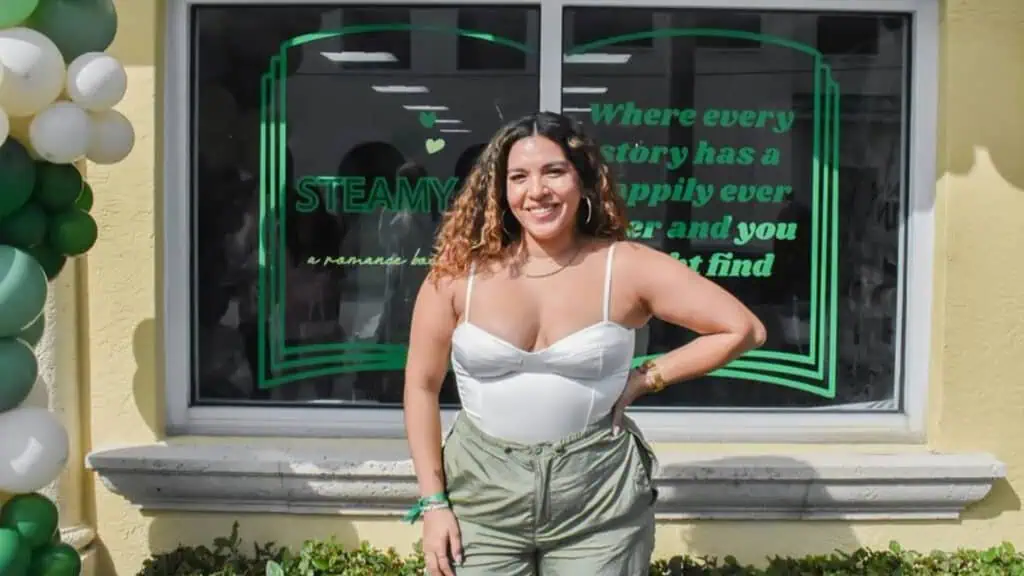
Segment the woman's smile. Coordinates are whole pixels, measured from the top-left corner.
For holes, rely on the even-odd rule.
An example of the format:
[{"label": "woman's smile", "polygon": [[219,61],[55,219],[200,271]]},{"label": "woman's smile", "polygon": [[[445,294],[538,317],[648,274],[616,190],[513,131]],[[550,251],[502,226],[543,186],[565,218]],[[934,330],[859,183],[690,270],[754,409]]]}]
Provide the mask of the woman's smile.
[{"label": "woman's smile", "polygon": [[565,203],[548,203],[532,206],[525,209],[526,213],[536,222],[540,224],[555,221],[562,215]]}]

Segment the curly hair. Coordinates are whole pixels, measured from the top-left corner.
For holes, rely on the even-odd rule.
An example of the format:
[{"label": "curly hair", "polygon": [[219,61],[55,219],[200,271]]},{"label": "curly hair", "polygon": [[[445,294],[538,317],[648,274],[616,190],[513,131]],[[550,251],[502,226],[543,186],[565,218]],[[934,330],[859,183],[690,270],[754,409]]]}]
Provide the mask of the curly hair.
[{"label": "curly hair", "polygon": [[581,131],[570,118],[550,112],[537,112],[506,124],[494,135],[481,154],[443,219],[434,245],[434,256],[428,278],[436,282],[444,278],[454,278],[467,274],[472,263],[485,264],[505,259],[521,240],[522,228],[511,212],[506,194],[507,163],[511,147],[519,140],[533,136],[542,136],[558,144],[579,176],[582,196],[593,207],[588,211],[579,208],[576,219],[578,232],[584,236],[614,240],[625,240],[628,227],[625,204],[620,196],[610,168],[604,160],[596,143]]}]

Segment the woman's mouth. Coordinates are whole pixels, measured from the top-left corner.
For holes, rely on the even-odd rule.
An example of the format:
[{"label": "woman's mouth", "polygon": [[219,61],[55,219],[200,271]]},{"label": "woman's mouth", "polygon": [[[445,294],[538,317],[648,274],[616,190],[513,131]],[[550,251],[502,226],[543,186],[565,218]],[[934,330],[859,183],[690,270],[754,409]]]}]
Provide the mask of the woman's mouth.
[{"label": "woman's mouth", "polygon": [[561,204],[548,204],[544,205],[540,205],[529,208],[526,210],[534,219],[544,221],[549,220],[557,216],[560,212]]}]

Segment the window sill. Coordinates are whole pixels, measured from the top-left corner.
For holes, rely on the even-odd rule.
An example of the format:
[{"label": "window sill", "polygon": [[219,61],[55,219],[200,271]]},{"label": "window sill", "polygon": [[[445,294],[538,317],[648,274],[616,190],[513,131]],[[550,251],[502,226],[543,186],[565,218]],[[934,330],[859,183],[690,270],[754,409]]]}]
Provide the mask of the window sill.
[{"label": "window sill", "polygon": [[[667,519],[955,519],[968,506],[983,499],[996,480],[1006,477],[1006,465],[987,454],[894,453],[890,454],[832,453],[810,454],[724,455],[660,452],[661,467],[655,482],[660,490],[659,515]],[[213,512],[256,512],[310,514],[399,515],[405,511],[417,493],[411,463],[403,449],[323,449],[316,452],[228,445],[176,445],[154,444],[97,451],[87,457],[88,468],[95,470],[107,488],[145,510],[177,510]]]}]

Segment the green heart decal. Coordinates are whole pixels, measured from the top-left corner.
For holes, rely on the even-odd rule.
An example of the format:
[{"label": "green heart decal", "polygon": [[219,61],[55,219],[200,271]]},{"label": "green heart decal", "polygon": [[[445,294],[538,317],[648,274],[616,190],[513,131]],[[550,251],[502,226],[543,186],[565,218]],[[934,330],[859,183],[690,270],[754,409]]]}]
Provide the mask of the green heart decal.
[{"label": "green heart decal", "polygon": [[430,138],[425,141],[425,148],[428,154],[434,154],[440,151],[444,148],[446,143],[443,138]]},{"label": "green heart decal", "polygon": [[419,121],[421,125],[425,128],[432,128],[435,124],[437,117],[436,113],[432,111],[421,111],[419,114]]}]

